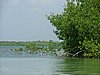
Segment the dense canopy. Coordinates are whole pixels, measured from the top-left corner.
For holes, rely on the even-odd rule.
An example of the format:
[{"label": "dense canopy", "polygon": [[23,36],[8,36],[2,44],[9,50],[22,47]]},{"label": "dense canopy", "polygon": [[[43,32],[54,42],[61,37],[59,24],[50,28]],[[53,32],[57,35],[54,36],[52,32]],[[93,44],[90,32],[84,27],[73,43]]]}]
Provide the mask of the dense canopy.
[{"label": "dense canopy", "polygon": [[100,0],[67,0],[67,4],[65,5],[64,10],[62,13],[58,14],[52,14],[49,16],[48,17],[48,21],[49,19],[51,24],[52,22],[52,25],[56,27],[56,30],[54,31],[57,36],[60,40],[63,40],[63,47],[67,53],[68,52],[74,54],[80,51],[82,52],[78,54],[80,55],[78,56],[93,57],[100,57]]}]

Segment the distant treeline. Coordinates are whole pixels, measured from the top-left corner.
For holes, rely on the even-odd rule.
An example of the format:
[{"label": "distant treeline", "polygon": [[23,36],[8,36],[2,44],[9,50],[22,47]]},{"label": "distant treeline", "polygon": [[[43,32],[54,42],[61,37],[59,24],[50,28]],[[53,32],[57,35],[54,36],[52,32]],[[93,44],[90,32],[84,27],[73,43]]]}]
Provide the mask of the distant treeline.
[{"label": "distant treeline", "polygon": [[45,45],[43,46],[47,45],[52,44],[56,44],[56,45],[61,43],[57,41],[56,42],[51,40],[48,41],[0,41],[0,46],[25,46],[29,43],[33,43],[37,45],[38,46],[42,46]]},{"label": "distant treeline", "polygon": [[20,41],[22,42],[10,41],[0,41],[0,46],[25,46],[27,42],[24,42]]}]

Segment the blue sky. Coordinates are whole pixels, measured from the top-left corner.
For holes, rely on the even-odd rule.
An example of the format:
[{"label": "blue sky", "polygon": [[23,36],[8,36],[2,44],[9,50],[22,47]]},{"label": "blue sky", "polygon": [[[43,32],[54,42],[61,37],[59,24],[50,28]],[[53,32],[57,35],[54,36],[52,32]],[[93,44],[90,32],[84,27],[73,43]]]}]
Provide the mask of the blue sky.
[{"label": "blue sky", "polygon": [[43,40],[51,40],[58,41],[57,37],[56,36],[53,32],[53,29],[55,29],[52,25],[47,19],[45,16],[46,15],[50,15],[50,12],[59,13],[62,11],[63,11],[63,7],[65,2],[67,1],[65,0],[0,0],[0,40],[9,40],[22,41],[26,41]]}]

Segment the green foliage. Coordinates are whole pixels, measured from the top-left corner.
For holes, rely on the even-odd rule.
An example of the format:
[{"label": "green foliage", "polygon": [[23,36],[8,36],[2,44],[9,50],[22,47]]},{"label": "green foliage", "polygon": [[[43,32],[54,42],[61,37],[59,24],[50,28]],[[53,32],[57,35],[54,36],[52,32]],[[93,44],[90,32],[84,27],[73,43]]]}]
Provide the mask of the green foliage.
[{"label": "green foliage", "polygon": [[34,43],[27,43],[26,46],[26,50],[30,50],[31,53],[37,50],[36,44]]},{"label": "green foliage", "polygon": [[49,52],[49,51],[54,52],[56,48],[57,50],[60,44],[60,42],[54,42],[51,40],[49,41],[44,41],[32,42],[28,42],[25,47],[25,50],[28,51],[29,49],[30,53],[34,53],[36,51],[41,51],[46,52],[44,51]]},{"label": "green foliage", "polygon": [[74,2],[75,0],[70,0],[72,1],[68,0],[67,0],[67,4],[64,8],[64,11],[60,14],[52,14],[49,16],[48,17],[48,21],[49,19],[52,24],[52,25],[56,27],[56,30],[54,32],[60,40],[63,40],[63,48],[70,52],[70,53],[74,53],[73,54],[79,51],[84,50],[85,50],[84,52],[84,56],[88,56],[85,54],[87,54],[91,53],[91,57],[95,57],[100,56],[100,0],[76,0],[77,1],[76,3]]},{"label": "green foliage", "polygon": [[26,46],[24,45],[28,42],[22,42],[10,41],[0,41],[0,46]]},{"label": "green foliage", "polygon": [[86,38],[83,42],[83,47],[85,47],[85,52],[84,56],[87,57],[98,57],[99,59],[100,55],[100,43],[97,42],[97,40],[92,40],[94,39],[89,40]]}]

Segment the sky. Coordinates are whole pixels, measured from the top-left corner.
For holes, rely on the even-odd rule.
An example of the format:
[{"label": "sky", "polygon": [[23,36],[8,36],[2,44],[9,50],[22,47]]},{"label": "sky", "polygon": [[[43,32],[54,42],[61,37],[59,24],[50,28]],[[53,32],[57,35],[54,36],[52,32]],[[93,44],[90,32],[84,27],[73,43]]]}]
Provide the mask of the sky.
[{"label": "sky", "polygon": [[52,25],[47,19],[45,16],[46,15],[50,15],[51,13],[49,12],[56,13],[60,13],[62,12],[64,7],[64,2],[65,4],[66,0],[0,0],[0,40],[3,41],[33,41],[40,40],[44,41],[51,40],[57,41],[59,40],[53,32],[54,28],[55,29]]}]

